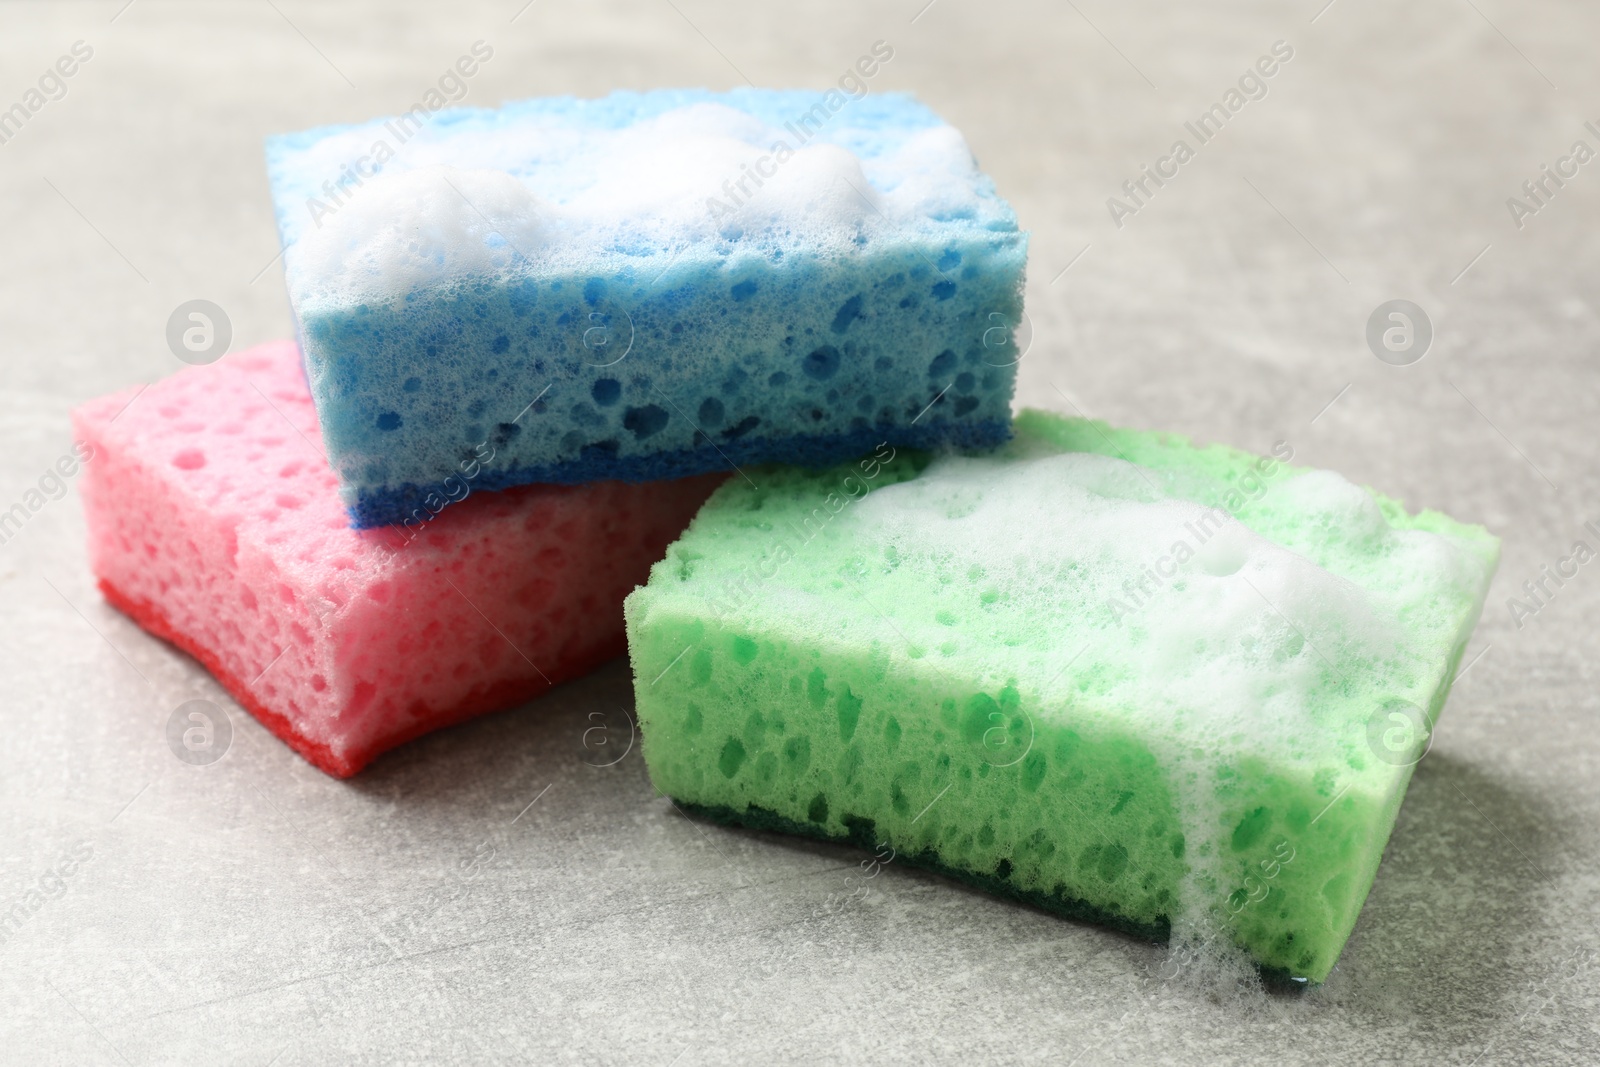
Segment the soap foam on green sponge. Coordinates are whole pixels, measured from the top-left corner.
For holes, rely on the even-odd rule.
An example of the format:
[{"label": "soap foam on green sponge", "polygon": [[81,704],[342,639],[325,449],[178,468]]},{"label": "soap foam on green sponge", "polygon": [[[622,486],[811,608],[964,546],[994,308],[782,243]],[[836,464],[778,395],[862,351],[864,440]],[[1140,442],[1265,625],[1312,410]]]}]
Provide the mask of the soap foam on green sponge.
[{"label": "soap foam on green sponge", "polygon": [[1239,946],[1266,972],[1320,983],[1335,963],[1369,889],[1407,784],[1445,698],[1499,558],[1496,538],[1430,510],[1418,514],[1332,474],[1224,448],[1025,411],[1012,444],[984,456],[933,456],[890,449],[829,472],[767,467],[722,486],[625,607],[644,754],[659,790],[716,818],[896,848],[898,854],[1010,896],[1160,940],[1172,935]]}]

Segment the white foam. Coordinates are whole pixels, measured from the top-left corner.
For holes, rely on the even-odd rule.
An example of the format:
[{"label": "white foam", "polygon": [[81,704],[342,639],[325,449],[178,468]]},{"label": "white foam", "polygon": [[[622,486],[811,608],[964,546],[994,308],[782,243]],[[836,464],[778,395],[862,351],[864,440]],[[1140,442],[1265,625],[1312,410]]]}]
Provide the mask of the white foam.
[{"label": "white foam", "polygon": [[[1215,509],[1164,494],[1157,474],[1112,457],[1066,452],[1027,459],[945,457],[918,479],[878,490],[857,505],[857,518],[902,558],[941,561],[954,571],[975,564],[985,568],[985,584],[999,589],[1013,618],[1035,620],[1051,643],[1068,634],[1085,645],[1086,660],[1123,668],[1122,679],[1105,696],[1185,747],[1249,748],[1265,752],[1318,751],[1325,709],[1303,695],[1318,692],[1328,663],[1356,664],[1387,655],[1408,640],[1394,622],[1400,605],[1416,598],[1413,585],[1364,587]],[[1425,582],[1438,581],[1437,561],[1453,555],[1441,538],[1429,535],[1400,542],[1366,493],[1332,473],[1291,478],[1273,487],[1312,520],[1324,513],[1375,518],[1383,534],[1436,561],[1418,576]]]},{"label": "white foam", "polygon": [[320,279],[326,290],[354,300],[376,293],[409,291],[443,276],[494,274],[512,269],[518,262],[541,256],[551,235],[551,210],[523,184],[504,172],[433,166],[383,173],[370,180],[361,194],[294,251],[301,270]]},{"label": "white foam", "polygon": [[918,205],[918,209],[932,218],[943,219],[972,217],[976,205],[969,191],[979,174],[976,162],[959,131],[948,125],[917,131],[896,152],[892,166],[884,168],[879,179],[897,202]]},{"label": "white foam", "polygon": [[[425,126],[358,184],[347,179],[332,198],[323,188],[365,155],[360,176],[374,170],[372,148],[385,129],[376,123],[333,134],[298,152],[278,180],[287,185],[290,207],[283,218],[292,291],[298,300],[332,304],[398,298],[419,287],[484,275],[561,269],[609,255],[670,255],[697,244],[713,243],[723,252],[806,249],[824,255],[847,254],[875,234],[974,216],[981,210],[980,175],[960,132],[943,125],[892,138],[850,128],[847,111],[809,144],[730,106],[702,101],[617,129],[592,129],[542,117],[473,124]],[[325,205],[315,218],[292,203],[301,195]],[[864,159],[843,145],[865,142],[884,149]]]}]

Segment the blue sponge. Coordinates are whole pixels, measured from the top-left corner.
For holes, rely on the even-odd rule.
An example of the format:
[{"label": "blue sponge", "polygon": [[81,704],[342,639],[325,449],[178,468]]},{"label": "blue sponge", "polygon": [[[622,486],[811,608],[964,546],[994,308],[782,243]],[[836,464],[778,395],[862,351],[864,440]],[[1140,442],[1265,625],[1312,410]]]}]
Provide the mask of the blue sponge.
[{"label": "blue sponge", "polygon": [[424,519],[467,492],[529,483],[667,479],[772,460],[826,466],[887,443],[921,448],[992,445],[1008,438],[1027,239],[956,131],[908,94],[672,90],[428,112],[271,138],[267,153],[291,299],[328,452],[357,527]]}]

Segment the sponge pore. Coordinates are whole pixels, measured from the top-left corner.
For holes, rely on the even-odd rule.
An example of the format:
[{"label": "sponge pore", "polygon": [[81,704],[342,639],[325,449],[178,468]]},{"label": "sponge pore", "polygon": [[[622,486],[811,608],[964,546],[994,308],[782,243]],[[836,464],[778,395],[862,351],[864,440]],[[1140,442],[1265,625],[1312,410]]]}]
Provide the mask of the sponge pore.
[{"label": "sponge pore", "polygon": [[308,760],[333,776],[352,775],[381,751],[435,728],[528,699],[622,652],[621,603],[720,478],[631,486],[613,482],[577,488],[539,487],[465,497],[418,531],[352,531],[342,510],[294,343],[281,341],[238,353],[210,366],[190,368],[146,388],[92,400],[74,412],[75,431],[96,450],[82,480],[93,570],[107,599],[152,632],[197,657],[246,708]]},{"label": "sponge pore", "polygon": [[1330,473],[1292,467],[1287,445],[1267,457],[1025,411],[1012,444],[989,455],[935,457],[883,447],[861,462],[822,473],[767,467],[720,488],[626,607],[644,754],[658,789],[717,818],[890,845],[902,855],[1021,899],[1158,939],[1176,935],[1236,944],[1272,975],[1321,982],[1338,957],[1372,881],[1411,772],[1439,712],[1498,559],[1498,542],[1480,528],[1404,507]]},{"label": "sponge pore", "polygon": [[[993,445],[1008,438],[1027,238],[956,130],[906,94],[873,94],[839,108],[840,93],[664,90],[587,100],[559,98],[441,112],[414,132],[409,117],[271,138],[268,157],[289,289],[330,457],[357,526],[401,522],[415,514],[482,442],[499,452],[479,476],[480,487],[676,477],[772,460],[827,467],[886,441],[920,447]],[[411,131],[402,146],[381,152],[399,129]]]}]

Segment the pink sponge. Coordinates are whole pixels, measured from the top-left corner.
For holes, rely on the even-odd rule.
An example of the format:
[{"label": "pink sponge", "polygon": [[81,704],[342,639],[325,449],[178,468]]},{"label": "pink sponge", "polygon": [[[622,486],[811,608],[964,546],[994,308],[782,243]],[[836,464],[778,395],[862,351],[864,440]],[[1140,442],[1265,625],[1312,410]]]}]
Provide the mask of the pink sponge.
[{"label": "pink sponge", "polygon": [[93,400],[73,413],[76,432],[96,453],[82,480],[93,570],[107,599],[150,631],[197,657],[260,721],[316,766],[338,777],[354,774],[378,753],[436,728],[523,701],[624,652],[622,602],[688,522],[722,476],[635,485],[607,482],[575,487],[528,487],[493,493],[470,493],[419,529],[353,530],[340,500],[293,342],[262,345],[209,366],[190,368],[147,388]]}]

